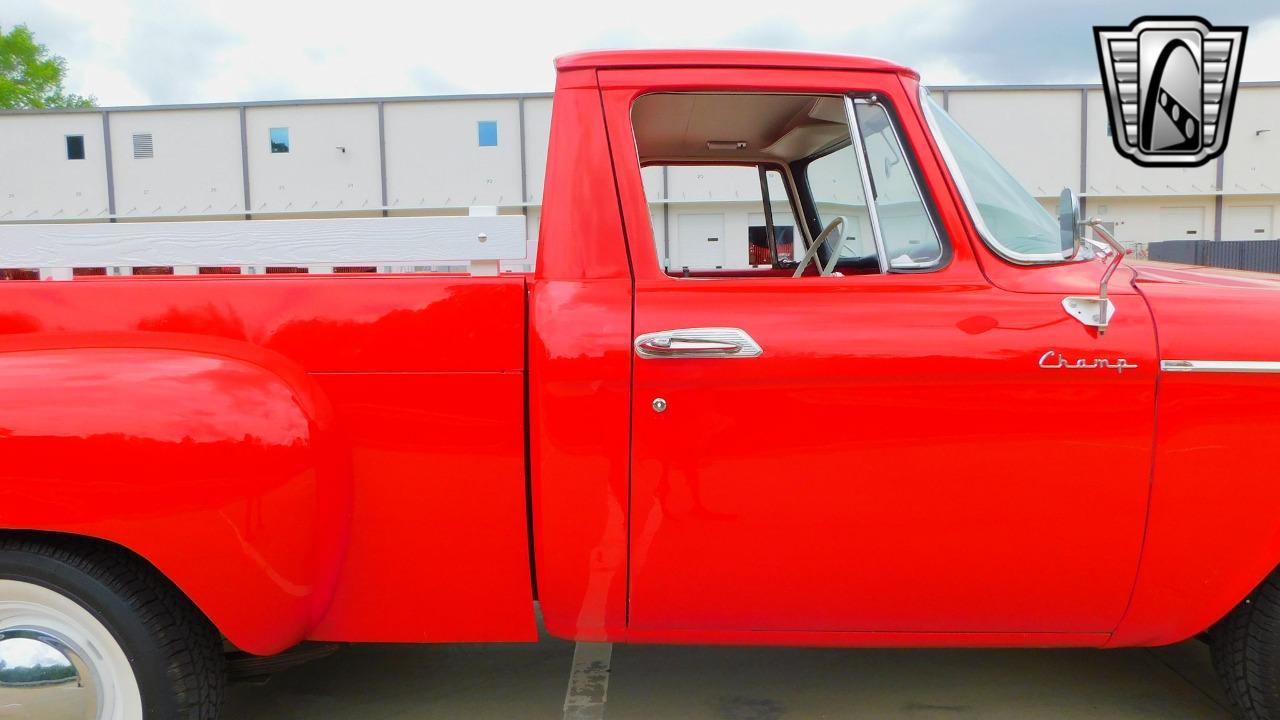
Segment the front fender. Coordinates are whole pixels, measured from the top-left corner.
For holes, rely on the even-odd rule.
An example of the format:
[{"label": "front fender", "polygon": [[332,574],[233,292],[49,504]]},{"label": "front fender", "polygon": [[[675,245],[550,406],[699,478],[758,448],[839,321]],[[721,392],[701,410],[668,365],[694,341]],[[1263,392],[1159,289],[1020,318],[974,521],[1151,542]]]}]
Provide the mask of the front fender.
[{"label": "front fender", "polygon": [[144,557],[191,598],[231,642],[250,653],[277,653],[302,639],[328,606],[346,537],[351,478],[330,427],[331,415],[324,397],[307,376],[286,363],[247,359],[223,348],[175,349],[164,347],[44,347],[0,353],[0,527],[72,533],[112,541]]},{"label": "front fender", "polygon": [[1111,646],[1158,645],[1177,642],[1210,628],[1280,564],[1280,491],[1275,462],[1275,439],[1280,430],[1280,374],[1243,371],[1240,364],[1280,361],[1280,281],[1272,275],[1180,267],[1140,266],[1138,286],[1150,304],[1156,323],[1162,361],[1217,361],[1237,369],[1223,372],[1162,371],[1159,381],[1153,481],[1143,555],[1130,608],[1110,641]]}]

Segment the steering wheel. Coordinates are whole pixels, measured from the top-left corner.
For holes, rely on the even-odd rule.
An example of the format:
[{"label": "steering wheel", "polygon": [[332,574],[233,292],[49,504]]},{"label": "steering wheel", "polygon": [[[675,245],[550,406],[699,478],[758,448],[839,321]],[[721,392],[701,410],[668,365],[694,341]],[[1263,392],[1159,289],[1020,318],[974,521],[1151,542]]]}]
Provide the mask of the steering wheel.
[{"label": "steering wheel", "polygon": [[[812,261],[818,270],[820,276],[829,276],[834,266],[834,262],[829,263],[825,269],[817,257],[818,251],[826,241],[833,237],[840,237],[844,235],[845,220],[844,216],[837,216],[820,233],[809,246],[793,274],[793,278],[798,278],[802,276],[807,265]],[[834,261],[838,251],[838,247],[832,249],[832,257]],[[841,230],[838,234],[834,232],[838,226]]]}]

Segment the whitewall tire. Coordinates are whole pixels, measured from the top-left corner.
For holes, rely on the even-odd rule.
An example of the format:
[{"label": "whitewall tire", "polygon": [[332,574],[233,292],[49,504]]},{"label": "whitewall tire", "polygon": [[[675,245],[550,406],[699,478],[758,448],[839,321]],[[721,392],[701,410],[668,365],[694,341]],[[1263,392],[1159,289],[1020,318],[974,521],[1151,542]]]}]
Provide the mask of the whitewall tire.
[{"label": "whitewall tire", "polygon": [[[142,700],[128,658],[108,629],[87,610],[71,599],[43,586],[21,581],[0,579],[0,664],[0,717],[11,711],[22,711],[18,716],[61,718],[100,718],[104,720],[142,720]],[[14,682],[7,682],[6,674],[13,677]]]},{"label": "whitewall tire", "polygon": [[34,720],[217,720],[225,675],[221,637],[208,620],[149,564],[119,548],[83,539],[40,536],[17,538],[0,537],[0,718],[19,717]]}]

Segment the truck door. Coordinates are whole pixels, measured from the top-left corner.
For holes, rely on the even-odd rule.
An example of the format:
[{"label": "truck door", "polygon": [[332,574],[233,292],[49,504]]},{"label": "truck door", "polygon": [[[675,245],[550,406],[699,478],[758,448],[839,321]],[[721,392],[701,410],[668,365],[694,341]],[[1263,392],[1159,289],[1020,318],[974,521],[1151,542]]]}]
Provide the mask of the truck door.
[{"label": "truck door", "polygon": [[[907,633],[1106,633],[1121,620],[1136,574],[1148,498],[1156,363],[1152,322],[1142,300],[1127,287],[1113,287],[1116,316],[1105,336],[1065,314],[1062,292],[1013,292],[994,286],[983,274],[937,157],[896,77],[841,73],[843,87],[860,87],[846,106],[844,97],[801,98],[789,107],[722,93],[683,98],[638,93],[622,71],[601,74],[635,276],[632,479],[630,518],[629,628],[669,637],[739,637],[742,632],[812,633],[859,631]],[[790,264],[733,272],[659,267],[637,162],[656,165],[682,147],[687,154],[667,169],[669,190],[683,162],[714,160],[721,141],[740,141],[782,165],[788,205],[810,239],[830,229],[799,278]],[[725,243],[736,242],[735,217],[762,211],[733,198],[721,200]],[[1125,369],[1061,367],[1059,359],[1125,358]],[[682,228],[677,216],[711,209],[667,202],[668,228]],[[770,118],[764,130],[745,122],[717,129],[714,118]],[[1083,271],[1065,266],[1031,270],[1050,275]],[[677,136],[667,121],[703,134]],[[778,213],[777,197],[758,200]]]}]

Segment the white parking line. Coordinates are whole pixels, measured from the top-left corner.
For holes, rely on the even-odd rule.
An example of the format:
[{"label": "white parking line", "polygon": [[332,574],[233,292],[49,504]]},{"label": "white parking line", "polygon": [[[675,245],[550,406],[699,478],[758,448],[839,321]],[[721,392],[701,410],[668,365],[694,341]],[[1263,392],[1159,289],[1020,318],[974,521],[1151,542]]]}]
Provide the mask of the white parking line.
[{"label": "white parking line", "polygon": [[563,720],[603,720],[605,714],[612,648],[612,643],[600,643],[578,642],[575,647],[571,671],[564,705]]}]

